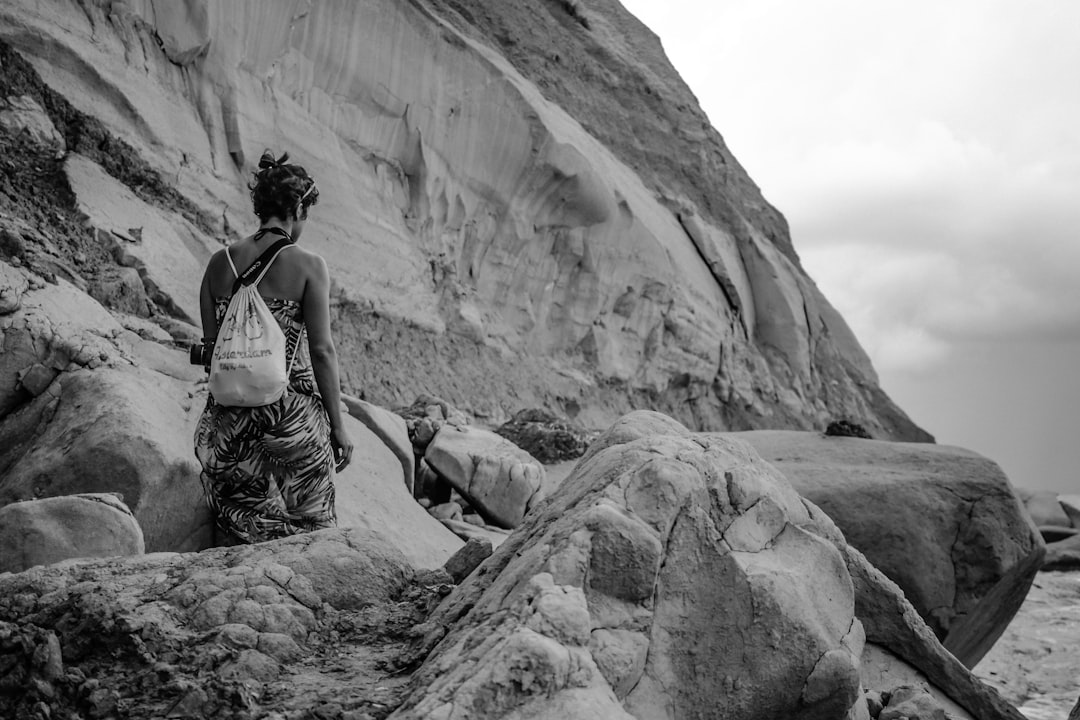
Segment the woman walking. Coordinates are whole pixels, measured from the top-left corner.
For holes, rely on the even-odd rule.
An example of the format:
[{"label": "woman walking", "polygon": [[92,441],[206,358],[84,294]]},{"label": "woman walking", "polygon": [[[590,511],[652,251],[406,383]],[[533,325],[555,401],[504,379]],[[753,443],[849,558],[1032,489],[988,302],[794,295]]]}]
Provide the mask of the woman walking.
[{"label": "woman walking", "polygon": [[266,150],[249,189],[260,227],[254,234],[213,255],[202,279],[200,298],[205,357],[210,356],[236,280],[274,244],[287,239],[286,247],[264,268],[257,289],[285,336],[285,354],[290,360],[287,389],[278,401],[255,407],[225,407],[209,397],[195,434],[195,452],[202,466],[201,477],[206,497],[226,542],[255,542],[336,526],[333,475],[351,462],[352,444],[342,425],[337,357],[330,331],[328,270],[324,259],[295,245],[300,240],[311,206],[316,204],[320,193],[303,166],[287,163],[287,153],[278,159]]}]

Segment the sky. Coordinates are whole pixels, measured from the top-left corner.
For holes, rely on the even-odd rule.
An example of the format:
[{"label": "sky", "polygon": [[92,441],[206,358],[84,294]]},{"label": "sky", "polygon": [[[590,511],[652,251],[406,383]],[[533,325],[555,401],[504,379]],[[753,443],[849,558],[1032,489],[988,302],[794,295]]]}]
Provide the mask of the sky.
[{"label": "sky", "polygon": [[735,156],[789,222],[793,243],[811,277],[851,326],[876,367],[884,390],[940,443],[968,448],[998,462],[1016,487],[1080,494],[1080,40],[1080,1],[1050,0],[1028,3],[993,0],[622,0],[623,4],[659,36],[668,55]]}]

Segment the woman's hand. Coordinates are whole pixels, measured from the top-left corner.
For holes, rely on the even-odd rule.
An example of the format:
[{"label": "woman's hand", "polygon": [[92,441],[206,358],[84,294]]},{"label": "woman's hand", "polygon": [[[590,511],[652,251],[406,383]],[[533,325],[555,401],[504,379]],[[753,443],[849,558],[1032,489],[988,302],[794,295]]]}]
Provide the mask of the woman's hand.
[{"label": "woman's hand", "polygon": [[336,471],[340,472],[351,462],[351,458],[353,451],[353,444],[343,426],[331,430],[331,434],[330,438],[334,456]]}]

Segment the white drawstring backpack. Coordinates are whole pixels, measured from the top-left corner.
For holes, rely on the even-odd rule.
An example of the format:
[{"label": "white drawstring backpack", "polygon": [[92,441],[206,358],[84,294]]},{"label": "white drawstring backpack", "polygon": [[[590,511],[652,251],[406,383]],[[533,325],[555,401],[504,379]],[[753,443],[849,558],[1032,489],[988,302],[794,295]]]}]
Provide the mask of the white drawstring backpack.
[{"label": "white drawstring backpack", "polygon": [[291,369],[300,340],[296,344],[291,357],[286,364],[286,337],[258,291],[258,285],[276,258],[292,242],[282,240],[270,250],[276,250],[253,282],[246,281],[259,267],[266,255],[261,257],[242,275],[238,274],[226,247],[226,256],[237,281],[230,302],[220,325],[210,364],[209,390],[217,404],[229,407],[255,407],[271,404],[281,398],[288,386]]}]

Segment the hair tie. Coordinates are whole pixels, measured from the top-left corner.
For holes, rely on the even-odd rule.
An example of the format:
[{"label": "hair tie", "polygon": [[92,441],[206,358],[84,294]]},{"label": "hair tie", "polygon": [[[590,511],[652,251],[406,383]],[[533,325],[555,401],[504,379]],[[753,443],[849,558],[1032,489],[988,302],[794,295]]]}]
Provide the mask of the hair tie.
[{"label": "hair tie", "polygon": [[288,153],[284,153],[281,157],[275,160],[271,152],[267,149],[261,157],[258,165],[260,174],[268,170],[284,167],[288,158]]}]

